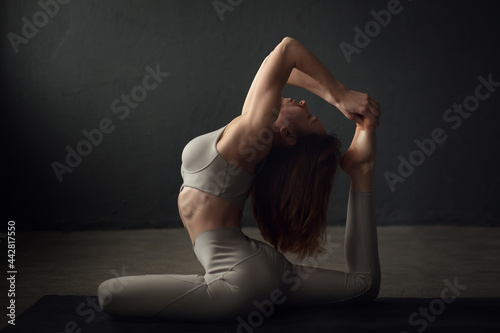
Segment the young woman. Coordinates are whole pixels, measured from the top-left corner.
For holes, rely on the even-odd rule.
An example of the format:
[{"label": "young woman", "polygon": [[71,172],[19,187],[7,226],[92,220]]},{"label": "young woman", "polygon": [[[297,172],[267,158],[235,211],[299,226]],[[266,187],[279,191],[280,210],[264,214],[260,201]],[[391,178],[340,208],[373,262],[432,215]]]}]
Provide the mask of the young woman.
[{"label": "young woman", "polygon": [[[206,271],[204,275],[146,275],[116,278],[105,281],[99,286],[98,293],[101,308],[114,317],[152,317],[173,320],[225,320],[247,315],[255,309],[255,303],[271,300],[284,306],[303,306],[347,302],[368,302],[378,295],[380,279],[376,228],[373,215],[372,185],[376,148],[375,130],[381,113],[378,102],[366,94],[346,89],[312,53],[296,40],[286,36],[263,62],[254,79],[247,96],[241,114],[224,127],[193,139],[183,150],[181,172],[184,181],[178,199],[179,213],[191,239],[194,252]],[[324,252],[327,207],[336,167],[338,163],[351,179],[346,226],[345,245],[347,272],[308,267],[290,263],[281,252],[295,252],[302,258]],[[336,107],[348,118],[357,122],[356,132],[350,147],[339,162],[339,143],[335,138],[326,134],[325,129],[316,116],[312,116],[306,102],[280,97],[285,84],[292,84],[309,90]],[[272,246],[245,236],[240,227],[244,203],[251,192],[253,212],[263,236]]]}]

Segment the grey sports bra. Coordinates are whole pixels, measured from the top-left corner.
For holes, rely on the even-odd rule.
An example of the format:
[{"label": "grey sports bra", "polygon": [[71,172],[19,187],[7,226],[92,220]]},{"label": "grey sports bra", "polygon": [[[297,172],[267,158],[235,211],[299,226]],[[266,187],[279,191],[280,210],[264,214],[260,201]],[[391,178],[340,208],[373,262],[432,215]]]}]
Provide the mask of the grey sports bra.
[{"label": "grey sports bra", "polygon": [[183,149],[182,156],[181,175],[183,179],[183,183],[180,189],[181,191],[184,186],[191,187],[227,200],[233,203],[243,211],[244,205],[247,198],[252,181],[253,175],[247,173],[240,168],[228,162],[222,158],[216,148],[217,142],[227,125],[217,130],[200,136],[191,140]]}]

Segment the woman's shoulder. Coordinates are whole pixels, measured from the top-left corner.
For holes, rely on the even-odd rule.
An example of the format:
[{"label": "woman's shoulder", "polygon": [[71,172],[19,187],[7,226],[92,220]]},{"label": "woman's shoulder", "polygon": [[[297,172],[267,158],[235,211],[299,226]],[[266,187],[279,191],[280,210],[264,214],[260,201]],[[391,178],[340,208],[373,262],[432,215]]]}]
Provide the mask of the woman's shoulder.
[{"label": "woman's shoulder", "polygon": [[267,155],[272,147],[274,136],[270,127],[254,128],[245,114],[242,114],[231,121],[225,128],[217,143],[217,149],[222,158],[228,161],[236,161],[243,170],[251,174],[255,172],[255,168]]}]

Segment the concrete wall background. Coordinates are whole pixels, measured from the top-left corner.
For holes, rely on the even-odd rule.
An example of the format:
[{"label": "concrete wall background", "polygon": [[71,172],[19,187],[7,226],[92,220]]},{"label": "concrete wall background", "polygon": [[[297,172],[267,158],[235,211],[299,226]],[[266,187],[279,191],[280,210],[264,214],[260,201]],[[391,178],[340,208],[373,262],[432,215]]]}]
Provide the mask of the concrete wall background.
[{"label": "concrete wall background", "polygon": [[[38,1],[10,0],[1,2],[2,33],[1,52],[3,152],[1,160],[2,176],[2,221],[16,220],[18,230],[168,227],[181,227],[176,202],[180,184],[180,157],[184,145],[195,136],[223,126],[239,113],[249,86],[262,60],[285,35],[299,40],[321,59],[340,81],[352,89],[367,92],[381,102],[384,117],[378,133],[379,151],[375,186],[378,224],[383,225],[412,224],[497,225],[499,220],[498,195],[498,160],[500,87],[479,90],[485,97],[459,125],[457,118],[442,119],[447,110],[475,93],[479,76],[500,82],[498,58],[498,12],[493,1],[460,2],[448,1],[401,1],[389,24],[372,33],[369,44],[353,53],[349,63],[340,46],[342,42],[355,46],[355,26],[365,31],[365,25],[374,19],[370,11],[385,10],[391,1],[306,1],[222,0],[218,3],[234,5],[219,16],[212,1],[150,0],[70,1],[66,4],[45,0],[53,17],[44,13]],[[308,100],[311,110],[320,117],[329,132],[336,133],[347,150],[355,127],[341,113],[314,95],[296,88],[287,87],[283,95]],[[65,164],[66,145],[74,149],[85,137],[82,131],[98,128],[102,119],[109,119],[112,132],[103,135],[102,140],[60,183],[51,165],[55,161]],[[405,180],[391,187],[385,177],[387,172],[398,173],[399,157],[417,157],[415,140],[426,140],[436,128],[441,128],[446,138]],[[142,83],[148,67],[157,67],[170,74],[125,116],[123,101],[116,105],[123,111],[113,113],[112,102]],[[342,224],[345,218],[349,179],[339,172],[329,210],[329,225]],[[255,225],[247,203],[243,225]],[[30,29],[26,21],[39,24],[37,33]]]}]

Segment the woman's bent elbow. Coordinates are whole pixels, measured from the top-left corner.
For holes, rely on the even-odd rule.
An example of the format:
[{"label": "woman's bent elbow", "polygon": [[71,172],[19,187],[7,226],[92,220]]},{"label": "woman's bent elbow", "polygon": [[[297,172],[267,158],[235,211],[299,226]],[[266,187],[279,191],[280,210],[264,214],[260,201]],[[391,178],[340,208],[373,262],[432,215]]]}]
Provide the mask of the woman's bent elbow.
[{"label": "woman's bent elbow", "polygon": [[286,36],[282,39],[281,43],[289,43],[295,41],[295,39],[291,37],[287,36]]},{"label": "woman's bent elbow", "polygon": [[293,44],[298,43],[298,41],[291,37],[286,36],[286,37],[283,38],[279,45],[280,46],[282,46],[286,48]]}]

